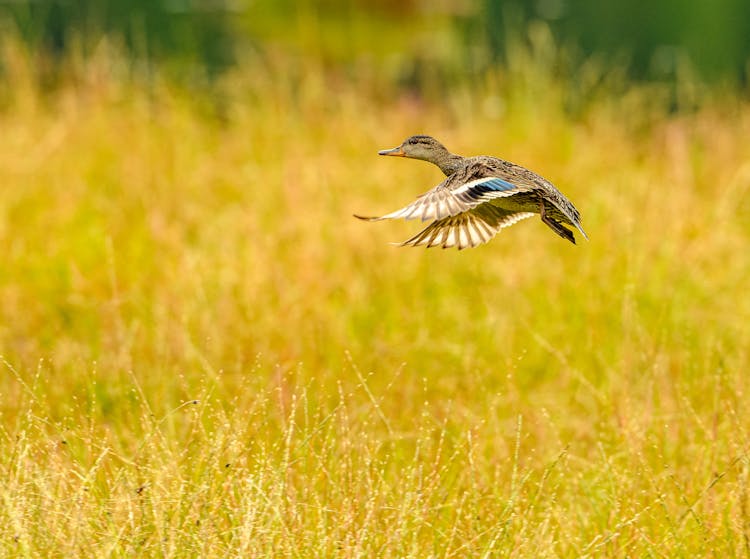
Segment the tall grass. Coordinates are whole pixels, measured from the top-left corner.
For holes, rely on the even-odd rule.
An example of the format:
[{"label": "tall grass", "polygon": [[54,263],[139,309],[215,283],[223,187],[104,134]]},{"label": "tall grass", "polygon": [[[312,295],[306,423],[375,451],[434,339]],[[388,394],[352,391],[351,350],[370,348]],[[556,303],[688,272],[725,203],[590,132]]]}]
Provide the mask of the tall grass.
[{"label": "tall grass", "polygon": [[[39,92],[27,60],[6,48],[7,85],[0,120],[0,402],[0,554],[7,556],[188,556],[585,557],[749,557],[748,416],[750,229],[750,105],[724,97],[689,113],[668,115],[645,89],[595,100],[573,120],[565,110],[564,84],[507,74],[489,75],[483,83],[424,98],[399,93],[366,74],[356,81],[281,59],[265,67],[244,66],[219,87],[216,103],[164,84],[139,85],[111,77],[118,60],[105,57],[51,96]],[[350,214],[396,209],[441,180],[438,170],[417,162],[377,158],[376,151],[417,132],[432,133],[460,154],[492,153],[526,165],[553,180],[580,208],[591,241],[569,246],[534,219],[505,230],[491,244],[471,251],[397,249],[388,244],[415,232],[415,223],[363,224]]]}]

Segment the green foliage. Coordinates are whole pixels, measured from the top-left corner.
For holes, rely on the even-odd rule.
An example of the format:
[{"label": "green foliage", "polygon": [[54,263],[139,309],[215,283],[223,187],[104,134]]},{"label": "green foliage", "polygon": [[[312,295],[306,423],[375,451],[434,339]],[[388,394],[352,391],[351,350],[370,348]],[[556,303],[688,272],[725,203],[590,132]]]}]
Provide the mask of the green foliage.
[{"label": "green foliage", "polygon": [[79,0],[72,2],[61,0],[43,0],[39,1],[0,2],[0,16],[5,15],[6,25],[13,28],[33,51],[48,53],[58,58],[72,51],[90,58],[104,38],[121,42],[131,57],[143,61],[157,61],[177,67],[184,73],[199,67],[214,73],[226,68],[233,62],[235,38],[229,23],[231,13],[223,0],[208,2],[196,2],[189,0]]},{"label": "green foliage", "polygon": [[[70,53],[87,58],[94,56],[103,42],[121,45],[139,71],[155,63],[182,78],[214,78],[239,60],[281,49],[339,65],[390,66],[397,72],[402,86],[419,89],[432,83],[437,76],[443,84],[455,85],[469,77],[475,79],[500,60],[506,65],[513,65],[517,42],[528,43],[527,29],[543,24],[550,30],[554,45],[560,47],[552,61],[557,71],[569,78],[591,63],[626,70],[632,78],[682,83],[690,77],[712,82],[747,83],[750,54],[750,4],[743,0],[717,0],[606,2],[590,0],[447,0],[428,4],[414,0],[367,2],[360,0],[297,1],[279,0],[234,1],[222,0],[0,0],[0,28],[5,33],[16,33],[35,51],[59,57]],[[48,68],[52,73],[59,68],[53,64]]]},{"label": "green foliage", "polygon": [[602,2],[594,0],[516,0],[510,1],[484,0],[482,4],[485,26],[493,53],[508,55],[507,42],[522,36],[530,21],[541,20],[550,26],[557,43],[579,49],[583,58],[602,57],[610,64],[621,64],[626,60],[633,76],[643,79],[678,80],[687,72],[694,72],[703,79],[747,82],[750,57],[750,4],[742,0],[678,0],[615,2]]}]

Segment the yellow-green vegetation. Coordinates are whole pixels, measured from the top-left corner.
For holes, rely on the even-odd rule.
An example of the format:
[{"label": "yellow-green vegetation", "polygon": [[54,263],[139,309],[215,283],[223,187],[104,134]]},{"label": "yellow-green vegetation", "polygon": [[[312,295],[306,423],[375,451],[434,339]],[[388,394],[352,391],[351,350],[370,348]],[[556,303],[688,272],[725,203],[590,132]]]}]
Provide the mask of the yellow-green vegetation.
[{"label": "yellow-green vegetation", "polygon": [[[26,557],[353,557],[747,557],[750,553],[749,381],[750,359],[750,105],[727,97],[705,101],[696,111],[668,114],[648,89],[594,99],[572,116],[565,110],[566,86],[521,68],[489,75],[480,82],[419,96],[397,91],[364,72],[355,79],[282,59],[241,67],[207,96],[162,84],[117,79],[117,57],[93,62],[54,94],[39,93],[30,63],[6,50],[6,79],[0,125],[0,555]],[[424,163],[376,157],[411,133],[431,133],[459,154],[495,154],[528,166],[552,180],[579,208],[591,242],[565,243],[535,218],[505,230],[489,245],[464,252],[398,248],[388,245],[415,232],[419,223],[362,223],[350,214],[392,211],[442,180],[438,170]]]}]

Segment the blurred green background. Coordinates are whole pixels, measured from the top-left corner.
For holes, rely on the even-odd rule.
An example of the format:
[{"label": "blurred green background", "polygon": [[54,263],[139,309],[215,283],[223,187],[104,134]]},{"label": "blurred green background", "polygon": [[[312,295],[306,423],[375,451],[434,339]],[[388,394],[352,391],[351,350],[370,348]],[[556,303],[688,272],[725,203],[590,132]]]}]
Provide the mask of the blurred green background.
[{"label": "blurred green background", "polygon": [[592,60],[603,67],[627,68],[628,78],[668,81],[686,75],[706,81],[747,85],[750,53],[750,3],[745,0],[677,0],[606,2],[595,0],[383,0],[376,2],[353,0],[0,0],[0,33],[17,35],[35,51],[58,57],[69,50],[86,57],[95,52],[105,37],[125,49],[140,68],[151,68],[154,62],[183,78],[212,78],[245,57],[266,55],[269,50],[286,49],[338,65],[373,64],[389,69],[407,86],[419,85],[426,80],[478,74],[489,65],[506,62],[514,55],[513,44],[536,40],[527,30],[541,27],[550,33],[562,54],[551,61],[562,73],[573,74]]}]

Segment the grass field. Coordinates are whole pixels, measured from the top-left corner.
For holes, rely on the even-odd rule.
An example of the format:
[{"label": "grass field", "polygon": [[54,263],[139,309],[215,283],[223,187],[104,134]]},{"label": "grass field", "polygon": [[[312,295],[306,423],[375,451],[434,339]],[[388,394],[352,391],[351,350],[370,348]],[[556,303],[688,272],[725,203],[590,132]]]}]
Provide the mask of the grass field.
[{"label": "grass field", "polygon": [[[353,80],[319,68],[242,67],[218,86],[215,98],[154,82],[147,86],[110,76],[111,59],[91,66],[52,95],[40,93],[24,58],[9,53],[0,122],[0,555],[24,557],[750,557],[750,415],[746,398],[750,392],[750,104],[720,94],[690,112],[668,114],[648,88],[593,100],[572,117],[565,109],[565,87],[547,79],[491,74],[483,82],[420,98],[386,87],[364,74]],[[418,132],[433,134],[459,154],[496,154],[532,168],[555,182],[578,206],[591,241],[571,246],[534,218],[503,231],[490,245],[462,252],[395,248],[419,223],[361,223],[350,216],[395,210],[441,180],[439,170],[421,162],[378,158],[376,152]]]}]

